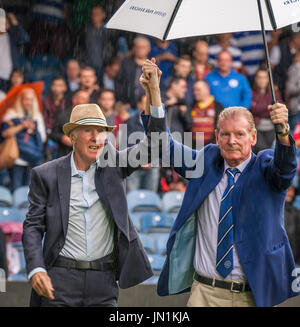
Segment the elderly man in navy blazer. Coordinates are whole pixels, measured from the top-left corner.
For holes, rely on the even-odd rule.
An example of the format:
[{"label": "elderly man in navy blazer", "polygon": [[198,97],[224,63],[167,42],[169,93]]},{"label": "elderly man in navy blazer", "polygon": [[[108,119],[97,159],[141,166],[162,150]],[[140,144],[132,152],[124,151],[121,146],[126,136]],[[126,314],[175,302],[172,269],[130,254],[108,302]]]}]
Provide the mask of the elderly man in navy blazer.
[{"label": "elderly man in navy blazer", "polygon": [[[256,156],[250,149],[256,142],[256,131],[252,114],[244,107],[233,107],[225,109],[219,114],[216,132],[216,145],[211,144],[206,146],[200,151],[195,151],[175,141],[170,134],[168,145],[163,153],[162,160],[168,160],[178,173],[190,180],[182,204],[167,243],[167,257],[158,284],[158,294],[162,296],[176,294],[191,291],[187,306],[274,306],[289,298],[299,294],[299,287],[296,280],[297,272],[283,221],[285,194],[296,172],[296,163],[295,142],[289,133],[288,118],[288,111],[285,105],[277,103],[269,106],[270,116],[273,123],[282,125],[283,130],[281,134],[277,134],[275,149],[269,149],[259,152]],[[155,67],[149,60],[143,69],[148,75]],[[162,105],[156,110],[159,117],[165,117],[164,109]],[[147,117],[143,116],[143,121],[146,130]]]},{"label": "elderly man in navy blazer", "polygon": [[[151,108],[151,113],[147,136],[137,145],[119,152],[107,140],[107,133],[112,131],[115,126],[108,126],[101,110],[96,104],[74,106],[69,123],[64,125],[64,133],[69,136],[73,145],[73,152],[66,156],[32,169],[29,197],[30,206],[24,224],[23,242],[28,274],[32,282],[31,306],[116,306],[118,295],[118,279],[120,288],[127,288],[138,284],[152,276],[151,267],[135,229],[129,217],[126,199],[125,177],[143,164],[137,165],[133,159],[129,159],[132,152],[148,154],[150,149],[150,135],[152,131],[163,130],[165,125],[164,119],[155,118],[155,113]],[[153,104],[157,106],[155,99],[159,97],[159,73],[154,78],[153,87],[148,88]],[[111,155],[111,164],[104,164],[107,156]],[[144,159],[149,162],[147,154]]]}]

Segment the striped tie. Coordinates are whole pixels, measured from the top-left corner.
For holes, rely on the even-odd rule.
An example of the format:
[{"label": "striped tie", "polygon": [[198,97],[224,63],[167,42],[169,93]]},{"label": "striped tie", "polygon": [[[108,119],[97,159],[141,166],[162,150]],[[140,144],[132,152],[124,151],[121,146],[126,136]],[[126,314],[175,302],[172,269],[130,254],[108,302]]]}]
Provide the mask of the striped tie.
[{"label": "striped tie", "polygon": [[226,171],[228,178],[228,185],[225,191],[221,200],[219,221],[218,226],[218,237],[217,250],[216,269],[220,275],[224,278],[232,271],[233,267],[233,229],[232,206],[232,202],[231,197],[234,186],[234,179],[235,175],[239,172],[238,169],[232,169],[228,168]]}]

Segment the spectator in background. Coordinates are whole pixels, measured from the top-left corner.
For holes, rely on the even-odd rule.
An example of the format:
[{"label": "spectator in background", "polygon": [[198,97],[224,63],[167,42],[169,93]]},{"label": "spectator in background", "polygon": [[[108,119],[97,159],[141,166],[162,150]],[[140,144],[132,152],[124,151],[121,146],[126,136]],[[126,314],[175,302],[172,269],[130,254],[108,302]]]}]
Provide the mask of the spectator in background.
[{"label": "spectator in background", "polygon": [[217,43],[210,46],[209,47],[209,62],[212,66],[216,66],[217,64],[217,57],[219,53],[223,50],[227,50],[232,56],[233,61],[232,66],[233,70],[240,71],[242,67],[242,65],[241,58],[242,54],[241,50],[233,45],[232,44],[232,33],[223,33],[225,34],[220,34],[216,36]]},{"label": "spectator in background", "polygon": [[[252,101],[250,110],[253,115],[256,127],[257,133],[257,142],[253,149],[254,152],[257,153],[262,150],[269,148],[271,148],[275,138],[274,126],[270,118],[270,114],[268,109],[268,105],[272,104],[272,97],[270,88],[269,83],[269,78],[267,69],[263,68],[259,68],[254,77],[254,80],[252,92]],[[275,95],[278,102],[282,102],[280,94],[276,86],[275,91]]]},{"label": "spectator in background", "polygon": [[102,80],[100,84],[104,89],[110,89],[114,91],[116,91],[115,82],[121,67],[121,60],[117,57],[112,57],[105,67],[103,76]]},{"label": "spectator in background", "polygon": [[66,67],[66,79],[68,91],[73,92],[77,91],[80,87],[80,66],[78,61],[74,59],[71,59],[67,62]]},{"label": "spectator in background", "polygon": [[195,44],[193,52],[193,65],[195,77],[195,79],[201,79],[205,78],[207,74],[211,72],[212,68],[211,63],[210,65],[208,61],[209,53],[209,47],[207,42],[203,40],[198,40]]},{"label": "spectator in background", "polygon": [[[192,108],[191,113],[192,124],[193,142],[193,148],[197,148],[196,147],[197,138],[198,140],[199,147],[211,143],[215,143],[215,130],[217,126],[217,120],[219,113],[223,110],[223,106],[219,102],[215,101],[214,97],[210,93],[210,88],[208,82],[204,80],[197,80],[194,85],[194,94],[195,102]],[[204,143],[202,143],[202,135],[196,132],[200,132],[204,133]]]},{"label": "spectator in background", "polygon": [[290,186],[287,192],[285,200],[284,217],[284,223],[285,227],[291,247],[296,265],[300,266],[300,212],[297,208],[293,206],[293,204],[295,197],[295,186]]},{"label": "spectator in background", "polygon": [[216,101],[220,102],[223,106],[225,108],[233,106],[241,106],[249,109],[251,104],[251,89],[248,81],[246,77],[240,73],[236,72],[232,69],[232,55],[227,51],[222,51],[218,54],[217,61],[217,67],[210,73],[206,77],[206,79],[210,85],[211,93],[215,98]]},{"label": "spectator in background", "polygon": [[278,45],[273,47],[270,56],[270,61],[272,57],[272,63],[275,67],[273,71],[274,77],[274,81],[278,86],[281,93],[282,98],[285,102],[286,96],[285,92],[286,90],[286,86],[288,71],[289,67],[293,64],[293,57],[296,53],[297,50],[300,50],[300,32],[292,33],[291,37],[287,40],[282,40]]},{"label": "spectator in background", "polygon": [[121,68],[118,76],[115,82],[116,99],[121,102],[122,106],[125,108],[137,108],[137,102],[141,95],[144,94],[144,90],[139,83],[139,79],[142,73],[142,66],[145,60],[147,59],[151,49],[150,42],[147,38],[139,36],[134,39],[133,51],[133,55],[129,58],[122,61]]},{"label": "spectator in background", "polygon": [[55,120],[50,138],[58,144],[58,157],[64,156],[69,153],[72,149],[72,144],[69,138],[63,132],[63,125],[69,121],[72,109],[79,104],[85,104],[89,103],[90,99],[88,91],[83,90],[78,90],[73,94],[72,99],[72,104],[59,114],[55,118]]},{"label": "spectator in background", "polygon": [[[265,59],[264,45],[263,42],[261,31],[251,31],[247,32],[239,32],[233,34],[232,42],[234,46],[238,47],[241,51],[242,68],[243,68],[241,72],[251,80],[252,80],[257,70],[262,63]],[[270,35],[267,31],[266,35],[267,43],[270,39]]]},{"label": "spectator in background", "polygon": [[162,80],[169,78],[171,74],[174,64],[176,61],[178,56],[178,52],[176,47],[174,43],[169,41],[162,41],[159,39],[155,38],[153,44],[152,42],[151,51],[149,55],[150,58],[154,57],[158,66],[162,72]]},{"label": "spectator in background", "polygon": [[167,167],[169,168],[161,168],[160,171],[160,179],[159,192],[164,193],[171,191],[178,191],[185,192],[188,183],[187,180],[175,172],[175,170],[171,167]]},{"label": "spectator in background", "polygon": [[[123,123],[123,119],[121,117],[115,110],[115,96],[114,91],[113,91],[109,89],[104,89],[100,91],[99,97],[97,103],[98,103],[106,119],[108,125],[112,126],[116,126],[116,127],[113,132],[115,136],[117,142],[117,137],[119,129],[119,125]],[[115,147],[118,144],[114,143]]]},{"label": "spectator in background", "polygon": [[20,47],[25,44],[29,42],[29,36],[23,28],[16,17],[13,13],[7,13],[6,25],[7,33],[1,34],[0,37],[0,90],[7,92],[9,87],[9,81],[12,71],[16,69],[20,68]]},{"label": "spectator in background", "polygon": [[295,55],[293,60],[293,64],[289,67],[287,76],[286,91],[289,101],[289,123],[292,132],[299,121],[300,123],[300,49],[298,49]]},{"label": "spectator in background", "polygon": [[94,68],[99,81],[102,79],[104,63],[105,63],[105,57],[109,57],[110,51],[110,40],[108,36],[107,30],[104,29],[104,21],[106,17],[105,9],[100,5],[94,5],[91,10],[91,18],[90,23],[86,25],[84,32],[84,56],[82,60],[85,64]]},{"label": "spectator in background", "polygon": [[192,62],[190,56],[186,55],[183,55],[178,58],[174,64],[174,70],[172,74],[169,78],[162,80],[161,81],[161,89],[163,93],[166,92],[171,80],[174,78],[183,78],[186,80],[187,84],[187,91],[185,97],[186,102],[189,107],[193,104],[194,100],[193,90],[193,86],[195,82],[195,75],[191,73],[192,69]]},{"label": "spectator in background", "polygon": [[29,29],[29,33],[31,41],[29,45],[28,53],[30,57],[38,55],[50,55],[65,59],[70,53],[71,44],[70,39],[70,32],[66,24],[65,20],[67,16],[67,5],[68,0],[34,0],[32,7],[32,12],[33,20]]},{"label": "spectator in background", "polygon": [[[20,157],[15,162],[12,168],[8,169],[11,181],[11,185],[12,191],[21,186],[29,184],[29,167],[40,164],[43,153],[43,143],[46,142],[46,131],[43,117],[39,109],[37,97],[33,89],[25,88],[18,96],[16,102],[13,108],[7,110],[3,118],[3,121],[1,129],[1,137],[4,139],[11,136],[16,136],[17,141],[20,153]],[[26,146],[27,141],[29,145],[37,145],[30,151]],[[33,153],[38,151],[40,153]],[[11,121],[13,125],[10,124]]]},{"label": "spectator in background", "polygon": [[[158,191],[159,177],[159,167],[152,167],[151,169],[151,164],[148,164],[137,170],[127,177],[126,184],[127,193],[128,192],[138,189],[147,189],[156,192]],[[144,128],[142,124],[140,114],[145,110],[146,106],[146,95],[142,95],[137,103],[138,111],[137,113],[125,121],[124,122],[127,126],[127,135],[121,135],[121,144],[125,147],[129,147],[135,145],[134,143],[130,143],[129,138],[132,134],[138,131],[143,138],[144,132]]]},{"label": "spectator in background", "polygon": [[89,95],[90,103],[97,103],[97,100],[99,96],[100,90],[100,88],[97,82],[97,78],[95,70],[91,67],[87,66],[81,69],[80,74],[80,89],[86,91]]},{"label": "spectator in background", "polygon": [[18,86],[23,84],[24,82],[24,75],[21,69],[16,69],[12,71],[10,78],[10,89],[14,87],[14,86]]},{"label": "spectator in background", "polygon": [[53,79],[51,84],[50,93],[43,101],[43,111],[44,119],[48,135],[50,135],[55,121],[55,117],[61,112],[65,109],[66,102],[65,98],[65,94],[67,90],[66,80],[62,77],[57,77]]},{"label": "spectator in background", "polygon": [[186,104],[185,100],[185,96],[187,89],[187,81],[183,78],[175,78],[171,80],[170,85],[165,95],[164,100],[167,116],[168,128],[169,126],[171,133],[175,132],[180,133],[182,139],[178,139],[174,134],[174,138],[179,141],[183,142],[184,138],[184,132],[190,131],[192,126],[192,122],[189,109]]}]

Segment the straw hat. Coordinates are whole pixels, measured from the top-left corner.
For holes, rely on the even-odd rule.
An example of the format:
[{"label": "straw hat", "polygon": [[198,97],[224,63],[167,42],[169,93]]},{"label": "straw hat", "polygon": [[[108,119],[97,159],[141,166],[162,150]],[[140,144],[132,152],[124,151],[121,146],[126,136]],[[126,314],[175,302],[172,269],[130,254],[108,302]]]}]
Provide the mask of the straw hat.
[{"label": "straw hat", "polygon": [[108,132],[112,132],[117,126],[108,126],[105,117],[100,108],[97,104],[81,104],[75,106],[72,111],[71,114],[69,123],[63,124],[63,129],[64,133],[68,136],[70,135],[71,131],[77,127],[85,125],[90,126],[97,126],[104,127]]}]

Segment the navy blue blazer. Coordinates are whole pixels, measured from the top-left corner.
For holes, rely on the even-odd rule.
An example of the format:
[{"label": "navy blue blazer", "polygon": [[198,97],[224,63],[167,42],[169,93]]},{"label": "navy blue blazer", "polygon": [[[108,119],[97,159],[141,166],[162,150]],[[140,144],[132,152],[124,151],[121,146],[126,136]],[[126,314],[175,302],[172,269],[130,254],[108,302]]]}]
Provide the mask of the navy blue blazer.
[{"label": "navy blue blazer", "polygon": [[[290,135],[291,146],[285,146],[276,141],[275,151],[270,149],[259,152],[256,156],[253,152],[251,159],[239,178],[232,193],[235,246],[243,269],[250,285],[257,306],[274,306],[284,301],[288,298],[298,295],[298,292],[293,290],[292,284],[294,279],[292,273],[295,268],[294,260],[286,232],[284,228],[284,204],[286,191],[296,173],[297,164],[295,142]],[[205,146],[203,150],[197,152],[176,142],[170,137],[170,150],[168,154],[172,165],[180,154],[184,157],[185,154],[204,163],[202,173],[194,178],[189,178],[189,183],[185,193],[182,205],[172,229],[167,244],[167,256],[157,287],[158,294],[162,296],[181,293],[190,291],[195,271],[193,265],[197,225],[196,212],[203,202],[220,181],[224,171],[224,160],[220,153],[218,146],[212,144]],[[185,177],[191,169],[186,166],[183,158],[181,167],[174,167],[177,173]],[[147,116],[142,115],[144,125],[146,130]]]}]

